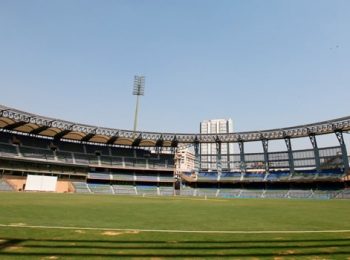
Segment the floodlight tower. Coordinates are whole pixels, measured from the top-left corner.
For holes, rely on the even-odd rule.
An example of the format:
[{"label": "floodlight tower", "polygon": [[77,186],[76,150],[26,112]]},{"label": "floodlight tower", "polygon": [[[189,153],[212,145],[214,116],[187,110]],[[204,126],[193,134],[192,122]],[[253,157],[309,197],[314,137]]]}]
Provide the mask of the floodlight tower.
[{"label": "floodlight tower", "polygon": [[145,77],[143,76],[139,76],[135,75],[134,78],[133,95],[137,96],[135,112],[134,122],[134,126],[133,130],[136,131],[137,129],[138,110],[139,106],[139,98],[140,96],[144,96],[145,81]]}]

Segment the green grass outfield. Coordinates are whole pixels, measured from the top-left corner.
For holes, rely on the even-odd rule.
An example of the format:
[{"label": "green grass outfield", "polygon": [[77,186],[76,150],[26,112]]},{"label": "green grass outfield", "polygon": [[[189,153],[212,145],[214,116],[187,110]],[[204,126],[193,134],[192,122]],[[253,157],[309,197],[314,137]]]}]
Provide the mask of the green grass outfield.
[{"label": "green grass outfield", "polygon": [[0,193],[0,259],[100,259],[104,258],[123,259],[203,259],[285,259],[350,259],[350,200],[309,200],[205,199],[174,197],[145,197],[36,193]]}]

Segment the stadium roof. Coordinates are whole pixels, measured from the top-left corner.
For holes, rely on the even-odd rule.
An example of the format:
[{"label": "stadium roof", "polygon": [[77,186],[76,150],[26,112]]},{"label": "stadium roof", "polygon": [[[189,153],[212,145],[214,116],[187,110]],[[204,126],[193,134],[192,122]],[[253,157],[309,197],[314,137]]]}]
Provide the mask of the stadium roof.
[{"label": "stadium roof", "polygon": [[227,134],[204,134],[194,133],[190,134],[180,133],[168,133],[135,131],[107,128],[66,121],[37,115],[0,105],[0,130],[10,130],[35,135],[51,137],[57,140],[64,139],[74,140],[84,142],[91,142],[114,145],[140,146],[143,147],[176,147],[180,144],[199,143],[230,142],[249,142],[253,141],[281,139],[288,137],[292,138],[305,137],[312,135],[330,134],[339,131],[350,131],[350,116],[316,123],[284,128],[257,131],[239,132]]}]

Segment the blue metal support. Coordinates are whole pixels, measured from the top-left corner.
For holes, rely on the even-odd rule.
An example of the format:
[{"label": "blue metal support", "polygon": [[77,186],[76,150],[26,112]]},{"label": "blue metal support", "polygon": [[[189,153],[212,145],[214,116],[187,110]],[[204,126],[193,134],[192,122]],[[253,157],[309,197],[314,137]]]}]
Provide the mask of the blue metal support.
[{"label": "blue metal support", "polygon": [[319,173],[321,172],[321,165],[319,151],[317,143],[316,136],[315,134],[310,134],[309,136],[311,143],[313,147],[315,159],[316,168],[316,172]]},{"label": "blue metal support", "polygon": [[218,141],[216,143],[216,167],[219,175],[221,174],[222,170],[221,149],[221,143],[222,142]]},{"label": "blue metal support", "polygon": [[290,170],[290,174],[293,175],[295,171],[294,162],[293,153],[292,149],[291,138],[289,137],[285,137],[284,139],[287,147],[288,153],[289,166]]},{"label": "blue metal support", "polygon": [[201,168],[201,157],[199,153],[199,142],[195,142],[194,145],[195,156],[194,167],[195,172],[198,173]]},{"label": "blue metal support", "polygon": [[230,150],[230,143],[226,143],[227,150],[226,157],[226,167],[229,172],[231,169],[231,162],[230,158],[231,160],[230,155],[231,151]]},{"label": "blue metal support", "polygon": [[238,144],[239,144],[240,154],[240,167],[241,173],[245,173],[246,171],[245,155],[244,150],[244,143],[243,141],[239,141]]},{"label": "blue metal support", "polygon": [[342,158],[344,166],[344,172],[347,173],[349,169],[349,160],[346,147],[344,140],[342,131],[340,130],[336,131],[335,132],[336,136],[340,144],[342,153]]},{"label": "blue metal support", "polygon": [[269,163],[268,148],[268,139],[263,139],[261,140],[262,142],[264,154],[265,170],[266,173],[269,173]]}]

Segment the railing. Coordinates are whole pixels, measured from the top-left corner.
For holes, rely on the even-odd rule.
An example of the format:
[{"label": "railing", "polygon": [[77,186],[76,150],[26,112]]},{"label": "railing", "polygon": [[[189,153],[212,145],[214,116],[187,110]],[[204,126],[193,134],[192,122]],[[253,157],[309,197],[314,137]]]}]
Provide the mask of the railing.
[{"label": "railing", "polygon": [[[340,146],[336,146],[332,147],[318,148],[319,154],[320,166],[322,169],[333,168],[339,168],[344,167],[342,157],[342,151]],[[306,168],[314,168],[318,165],[316,164],[315,151],[312,149],[305,149],[303,150],[296,150],[292,151],[293,165],[296,170]],[[279,152],[268,152],[267,154],[269,170],[283,169],[288,170],[290,169],[290,164],[288,152],[284,151]],[[244,153],[244,167],[246,171],[259,169],[264,170],[266,166],[265,157],[264,153]],[[240,154],[231,154],[229,155],[222,155],[221,157],[222,171],[240,171],[242,163]],[[199,158],[201,158],[200,164],[202,169],[210,169],[214,170],[217,165],[217,158],[216,154],[198,154]],[[227,169],[228,165],[230,165],[230,169]]]}]

